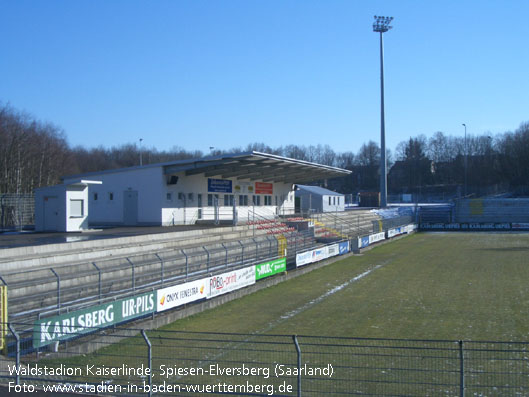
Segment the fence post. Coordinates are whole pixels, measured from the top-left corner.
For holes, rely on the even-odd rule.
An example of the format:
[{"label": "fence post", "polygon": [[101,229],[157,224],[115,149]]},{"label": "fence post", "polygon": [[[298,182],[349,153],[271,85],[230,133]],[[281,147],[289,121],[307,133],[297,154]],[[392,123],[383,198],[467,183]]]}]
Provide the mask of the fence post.
[{"label": "fence post", "polygon": [[457,343],[459,343],[459,347],[460,367],[460,397],[464,397],[465,392],[465,388],[464,367],[464,356],[463,341],[461,340]]},{"label": "fence post", "polygon": [[134,292],[135,288],[135,267],[133,262],[127,257],[126,259],[129,263],[131,265],[132,275],[132,289]]},{"label": "fence post", "polygon": [[152,346],[145,332],[142,328],[141,333],[147,345],[148,349],[148,368],[150,369],[149,374],[149,387],[148,396],[152,396]]},{"label": "fence post", "polygon": [[[180,250],[185,257],[185,263],[186,279],[186,283],[188,279],[189,268],[188,270],[188,257],[184,250],[185,249],[182,249]],[[209,251],[208,253],[208,269],[209,267]]]},{"label": "fence post", "polygon": [[[207,255],[207,264],[206,262],[207,269],[207,273],[209,273],[210,254],[208,250],[204,247],[206,246],[202,246],[202,248],[206,251]],[[186,275],[186,281],[187,279],[187,273]],[[186,268],[186,273],[187,271],[187,266]],[[187,261],[187,257],[186,255],[186,259]]]},{"label": "fence post", "polygon": [[256,262],[258,258],[258,253],[259,249],[258,248],[258,244],[255,239],[256,238],[252,238],[252,239],[255,244],[255,258]]},{"label": "fence post", "polygon": [[240,243],[241,249],[241,264],[244,264],[244,246],[240,240],[238,240],[239,245]]},{"label": "fence post", "polygon": [[297,396],[300,397],[301,395],[301,351],[298,343],[297,336],[298,335],[292,335],[293,340],[296,348],[297,356],[297,367],[298,371],[297,382]]},{"label": "fence post", "polygon": [[97,265],[95,262],[92,262],[93,265],[98,272],[98,280],[99,298],[99,304],[101,304],[102,294],[102,285],[101,270]]},{"label": "fence post", "polygon": [[[16,376],[16,385],[20,385],[20,377],[19,373],[20,365],[20,338],[19,336],[10,322],[8,325],[9,329],[13,335],[16,341],[16,369],[17,367]],[[7,347],[6,350],[7,352]]]},{"label": "fence post", "polygon": [[226,246],[223,244],[225,243],[221,243],[221,245],[225,250],[225,267],[228,267],[228,250]]},{"label": "fence post", "polygon": [[54,274],[57,279],[57,307],[59,311],[59,314],[61,314],[61,310],[60,309],[61,305],[60,294],[60,277],[53,268],[50,268],[51,272]]},{"label": "fence post", "polygon": [[163,288],[164,282],[164,262],[162,258],[156,253],[155,252],[155,256],[160,260],[161,266],[161,285]]}]

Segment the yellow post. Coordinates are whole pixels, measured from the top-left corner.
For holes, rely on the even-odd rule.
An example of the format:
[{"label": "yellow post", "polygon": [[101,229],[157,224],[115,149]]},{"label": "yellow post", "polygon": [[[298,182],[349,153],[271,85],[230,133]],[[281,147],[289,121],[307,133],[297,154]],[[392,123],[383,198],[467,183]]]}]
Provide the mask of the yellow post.
[{"label": "yellow post", "polygon": [[8,313],[7,296],[7,286],[0,286],[0,350],[4,350],[7,347],[5,342],[5,338],[7,334]]},{"label": "yellow post", "polygon": [[278,257],[283,258],[281,257],[286,257],[287,253],[287,240],[285,236],[283,235],[276,235],[276,239],[278,240]]}]

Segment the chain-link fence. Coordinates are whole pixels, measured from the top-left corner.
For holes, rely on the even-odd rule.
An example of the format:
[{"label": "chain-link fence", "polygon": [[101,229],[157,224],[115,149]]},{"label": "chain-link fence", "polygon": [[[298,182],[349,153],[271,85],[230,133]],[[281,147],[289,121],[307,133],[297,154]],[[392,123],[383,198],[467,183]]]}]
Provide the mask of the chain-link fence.
[{"label": "chain-link fence", "polygon": [[34,196],[31,194],[17,194],[5,193],[0,195],[0,230],[8,230],[13,229],[20,230],[26,226],[34,224]]},{"label": "chain-link fence", "polygon": [[334,395],[420,396],[524,396],[529,394],[529,343],[384,339],[194,332],[131,329],[95,330],[90,336],[56,346],[56,351],[45,355],[20,357],[24,342],[17,344],[15,327],[24,326],[12,323],[8,341],[9,356],[3,356],[0,365],[1,383],[59,391],[109,393],[113,395],[187,395],[205,394],[309,396]]}]

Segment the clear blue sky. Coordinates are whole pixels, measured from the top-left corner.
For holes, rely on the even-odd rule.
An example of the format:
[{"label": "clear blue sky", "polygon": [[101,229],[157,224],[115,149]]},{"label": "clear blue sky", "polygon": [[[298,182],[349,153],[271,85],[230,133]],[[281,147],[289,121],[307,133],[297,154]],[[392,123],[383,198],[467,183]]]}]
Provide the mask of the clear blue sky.
[{"label": "clear blue sky", "polygon": [[357,151],[363,142],[380,140],[379,36],[372,31],[373,15],[394,16],[394,29],[385,34],[386,121],[387,144],[393,151],[399,142],[422,133],[428,137],[438,130],[450,135],[463,135],[462,122],[467,124],[469,134],[494,134],[516,129],[522,121],[529,121],[529,0],[430,1],[274,0],[71,1],[0,0],[0,101],[64,128],[69,144],[90,147],[136,143],[143,137],[145,146],[166,150],[175,146],[207,152],[210,145],[222,150],[259,141],[274,147],[289,144],[328,144],[337,151]]}]

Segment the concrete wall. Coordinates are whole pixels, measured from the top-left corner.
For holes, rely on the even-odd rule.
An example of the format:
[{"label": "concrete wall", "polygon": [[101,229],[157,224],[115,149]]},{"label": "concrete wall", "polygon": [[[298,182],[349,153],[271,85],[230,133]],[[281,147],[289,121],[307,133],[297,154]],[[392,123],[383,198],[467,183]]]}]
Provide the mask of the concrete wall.
[{"label": "concrete wall", "polygon": [[[323,212],[329,212],[344,211],[345,207],[345,196],[327,195],[322,196]],[[330,200],[330,205],[329,203]]]},{"label": "concrete wall", "polygon": [[[313,193],[300,189],[295,192],[296,196],[300,198],[300,210],[305,211],[311,209],[316,212],[334,212],[338,211],[342,212],[345,208],[345,197],[342,195],[321,195]],[[331,204],[329,204],[329,197],[331,200]]]}]

